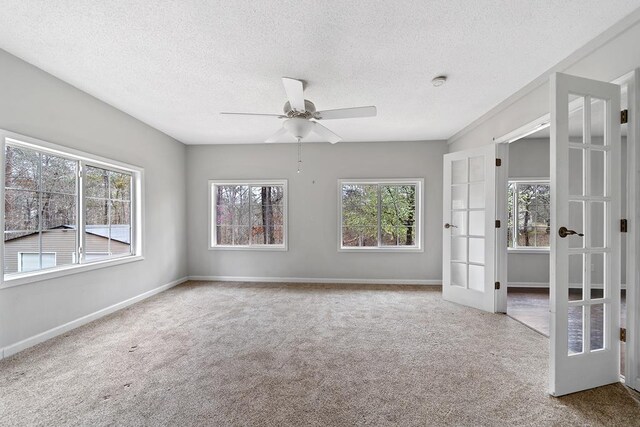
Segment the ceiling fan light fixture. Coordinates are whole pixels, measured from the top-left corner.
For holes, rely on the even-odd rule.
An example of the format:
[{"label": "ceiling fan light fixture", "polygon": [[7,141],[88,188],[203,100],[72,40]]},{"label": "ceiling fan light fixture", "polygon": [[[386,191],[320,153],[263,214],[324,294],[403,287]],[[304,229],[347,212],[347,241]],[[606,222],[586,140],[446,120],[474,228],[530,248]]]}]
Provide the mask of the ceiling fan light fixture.
[{"label": "ceiling fan light fixture", "polygon": [[292,118],[287,120],[283,123],[283,127],[293,135],[297,139],[304,139],[310,133],[313,128],[313,123],[306,119],[302,118]]},{"label": "ceiling fan light fixture", "polygon": [[439,87],[445,84],[447,80],[447,76],[443,75],[440,75],[433,78],[431,82],[434,87]]}]

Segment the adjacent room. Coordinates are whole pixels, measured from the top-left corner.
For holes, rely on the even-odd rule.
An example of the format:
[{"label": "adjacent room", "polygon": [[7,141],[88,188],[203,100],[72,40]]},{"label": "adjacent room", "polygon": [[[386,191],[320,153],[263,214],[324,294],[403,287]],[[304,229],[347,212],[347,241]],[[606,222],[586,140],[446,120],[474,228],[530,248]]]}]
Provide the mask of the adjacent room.
[{"label": "adjacent room", "polygon": [[640,0],[618,0],[614,7],[595,0],[508,3],[503,1],[314,2],[306,1],[219,2],[158,0],[57,2],[4,0],[0,20],[0,127],[4,237],[0,247],[0,425],[211,425],[216,426],[487,425],[640,425],[640,157]]}]

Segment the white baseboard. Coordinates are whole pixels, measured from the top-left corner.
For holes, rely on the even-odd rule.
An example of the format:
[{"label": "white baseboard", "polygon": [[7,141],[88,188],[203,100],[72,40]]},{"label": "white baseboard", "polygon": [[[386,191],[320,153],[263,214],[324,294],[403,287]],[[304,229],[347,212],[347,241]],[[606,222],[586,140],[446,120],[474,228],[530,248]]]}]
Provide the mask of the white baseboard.
[{"label": "white baseboard", "polygon": [[408,279],[358,279],[336,278],[309,278],[287,277],[253,277],[231,276],[189,276],[189,280],[198,281],[214,281],[247,282],[265,282],[272,283],[276,282],[285,283],[318,283],[357,284],[389,284],[412,285],[441,285],[442,280]]},{"label": "white baseboard", "polygon": [[508,282],[508,287],[519,288],[549,288],[549,283],[547,282]]},{"label": "white baseboard", "polygon": [[[549,282],[509,282],[507,287],[518,288],[549,288]],[[582,284],[573,283],[568,286],[573,289],[578,289],[582,288]],[[602,285],[598,286],[599,285],[592,285],[592,288],[597,289],[602,289]],[[626,289],[626,284],[621,284],[621,289]]]},{"label": "white baseboard", "polygon": [[92,313],[28,338],[0,349],[0,359],[9,357],[21,351],[78,327],[119,310],[157,294],[187,281],[189,277],[184,277],[171,282],[148,291],[141,294]]}]

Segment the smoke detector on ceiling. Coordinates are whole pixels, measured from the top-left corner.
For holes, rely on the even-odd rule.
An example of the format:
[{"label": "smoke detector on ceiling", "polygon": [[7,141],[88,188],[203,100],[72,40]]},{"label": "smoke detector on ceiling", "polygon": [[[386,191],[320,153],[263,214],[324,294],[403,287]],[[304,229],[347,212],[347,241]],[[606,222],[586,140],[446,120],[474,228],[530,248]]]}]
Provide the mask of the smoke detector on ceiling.
[{"label": "smoke detector on ceiling", "polygon": [[434,87],[438,87],[444,85],[447,80],[447,76],[443,75],[441,75],[434,78],[433,78],[431,82]]}]

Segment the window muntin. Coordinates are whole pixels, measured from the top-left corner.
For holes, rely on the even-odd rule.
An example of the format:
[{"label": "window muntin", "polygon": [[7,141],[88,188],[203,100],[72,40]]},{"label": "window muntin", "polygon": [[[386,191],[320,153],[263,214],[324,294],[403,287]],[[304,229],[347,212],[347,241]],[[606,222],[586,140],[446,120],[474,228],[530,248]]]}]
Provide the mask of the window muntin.
[{"label": "window muntin", "polygon": [[508,249],[549,249],[550,227],[550,185],[548,180],[530,181],[509,181],[508,188]]},{"label": "window muntin", "polygon": [[[9,137],[4,133],[4,227],[4,246],[3,269],[5,280],[14,279],[16,273],[38,273],[43,270],[60,268],[134,255],[138,251],[134,246],[134,207],[136,182],[141,172],[108,165],[98,158],[82,157],[73,150],[67,151],[61,147],[24,137],[24,143],[18,135]],[[91,193],[91,186],[87,184],[87,171],[101,170],[106,179],[107,194],[101,198],[94,195],[107,209],[107,217],[103,223],[88,224],[91,203],[86,193]],[[84,257],[87,252],[98,252],[106,255],[98,258],[94,256]],[[95,249],[89,249],[94,241],[104,241]],[[55,253],[55,262],[51,262],[51,253]]]},{"label": "window muntin", "polygon": [[420,229],[421,180],[405,180],[379,181],[372,180],[360,181],[351,181],[341,180],[340,185],[340,248],[345,250],[364,249],[421,249]]},{"label": "window muntin", "polygon": [[212,198],[211,214],[210,219],[212,225],[210,247],[215,248],[263,248],[286,249],[286,181],[256,181],[254,182],[210,182]]}]

